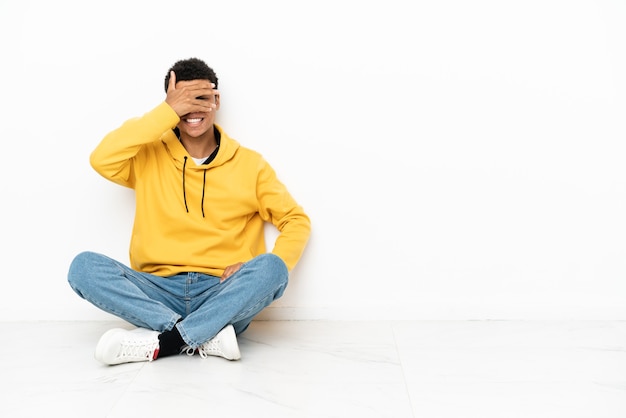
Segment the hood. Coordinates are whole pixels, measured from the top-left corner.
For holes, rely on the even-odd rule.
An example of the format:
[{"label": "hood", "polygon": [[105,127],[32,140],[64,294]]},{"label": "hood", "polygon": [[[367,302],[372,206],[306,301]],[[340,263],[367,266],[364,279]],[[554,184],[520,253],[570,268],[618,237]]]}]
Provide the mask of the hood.
[{"label": "hood", "polygon": [[217,154],[213,160],[207,164],[197,165],[182,144],[172,129],[167,132],[160,138],[163,144],[174,163],[182,173],[181,178],[181,183],[182,191],[186,212],[189,213],[187,200],[185,176],[187,171],[202,171],[203,179],[201,206],[202,217],[204,217],[204,202],[206,182],[206,174],[207,170],[220,166],[232,159],[240,146],[238,142],[228,136],[219,125],[214,124],[220,135],[219,145]]}]

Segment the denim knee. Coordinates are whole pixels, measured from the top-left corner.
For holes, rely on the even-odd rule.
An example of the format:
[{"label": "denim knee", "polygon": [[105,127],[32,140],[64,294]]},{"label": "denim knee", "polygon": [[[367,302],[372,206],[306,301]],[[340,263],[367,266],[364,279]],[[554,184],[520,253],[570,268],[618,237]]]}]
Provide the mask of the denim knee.
[{"label": "denim knee", "polygon": [[80,284],[90,277],[88,273],[89,267],[93,265],[93,260],[99,255],[88,251],[84,251],[75,256],[70,265],[67,278],[70,285],[75,292],[82,296],[79,290]]},{"label": "denim knee", "polygon": [[283,286],[287,284],[289,272],[285,263],[281,258],[271,253],[265,253],[256,257],[247,263],[251,267],[259,269],[261,274],[269,281],[275,281],[276,286]]}]

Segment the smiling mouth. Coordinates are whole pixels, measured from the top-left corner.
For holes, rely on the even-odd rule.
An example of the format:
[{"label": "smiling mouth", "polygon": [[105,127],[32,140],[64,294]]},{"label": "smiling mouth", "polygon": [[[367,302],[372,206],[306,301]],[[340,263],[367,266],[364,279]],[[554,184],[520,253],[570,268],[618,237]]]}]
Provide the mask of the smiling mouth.
[{"label": "smiling mouth", "polygon": [[203,118],[188,118],[184,121],[190,124],[195,124],[199,123],[203,121]]}]

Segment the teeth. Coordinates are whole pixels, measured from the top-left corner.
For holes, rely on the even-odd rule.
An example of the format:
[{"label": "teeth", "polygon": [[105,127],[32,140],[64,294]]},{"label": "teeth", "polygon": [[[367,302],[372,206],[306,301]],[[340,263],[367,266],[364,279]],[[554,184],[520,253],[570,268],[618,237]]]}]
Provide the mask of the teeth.
[{"label": "teeth", "polygon": [[194,118],[192,119],[190,118],[185,120],[189,123],[197,123],[203,120],[201,119],[203,118]]}]

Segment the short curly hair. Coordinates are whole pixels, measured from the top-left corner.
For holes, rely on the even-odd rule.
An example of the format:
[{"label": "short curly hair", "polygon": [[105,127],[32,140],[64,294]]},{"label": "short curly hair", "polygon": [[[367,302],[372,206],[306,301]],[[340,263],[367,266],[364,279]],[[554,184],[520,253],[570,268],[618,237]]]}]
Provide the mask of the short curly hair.
[{"label": "short curly hair", "polygon": [[164,82],[165,92],[167,93],[170,77],[170,72],[175,71],[176,81],[186,81],[202,79],[208,80],[215,84],[215,88],[218,89],[218,78],[214,70],[203,61],[197,58],[189,58],[187,59],[179,60],[168,70]]}]

